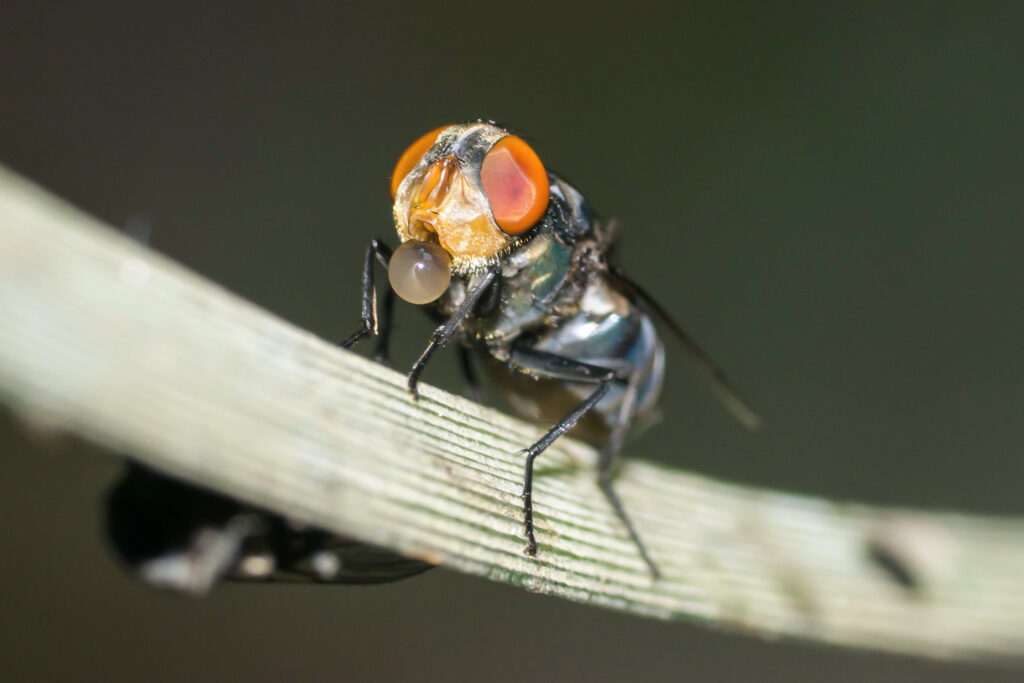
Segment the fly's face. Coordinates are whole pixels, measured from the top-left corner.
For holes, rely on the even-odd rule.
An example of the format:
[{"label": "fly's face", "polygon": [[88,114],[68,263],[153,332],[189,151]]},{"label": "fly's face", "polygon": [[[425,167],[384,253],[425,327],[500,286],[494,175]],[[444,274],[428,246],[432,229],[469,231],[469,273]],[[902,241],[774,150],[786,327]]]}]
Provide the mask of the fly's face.
[{"label": "fly's face", "polygon": [[490,122],[446,126],[432,131],[412,144],[398,160],[391,182],[394,219],[402,244],[396,251],[389,267],[389,277],[396,294],[413,303],[427,303],[440,297],[448,287],[451,275],[478,271],[495,262],[541,220],[549,204],[550,182],[543,164],[527,142]]}]

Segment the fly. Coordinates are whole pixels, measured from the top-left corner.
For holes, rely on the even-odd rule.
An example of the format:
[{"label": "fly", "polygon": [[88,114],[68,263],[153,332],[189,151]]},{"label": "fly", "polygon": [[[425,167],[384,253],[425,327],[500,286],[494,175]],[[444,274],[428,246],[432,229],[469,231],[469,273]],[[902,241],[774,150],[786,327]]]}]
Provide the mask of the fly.
[{"label": "fly", "polygon": [[[658,571],[613,487],[609,471],[631,425],[655,409],[664,377],[664,350],[655,322],[674,335],[709,377],[727,407],[747,427],[756,428],[760,421],[730,386],[719,368],[647,293],[608,262],[615,235],[614,225],[598,222],[581,194],[556,174],[547,171],[535,151],[524,140],[498,124],[480,121],[440,127],[419,138],[399,157],[391,181],[394,221],[401,244],[393,251],[381,240],[371,240],[363,262],[361,327],[342,344],[349,348],[367,336],[377,335],[377,360],[387,361],[393,295],[426,308],[439,324],[408,375],[408,389],[415,399],[419,378],[436,350],[452,342],[459,345],[463,371],[475,393],[480,393],[470,355],[478,356],[496,385],[521,417],[555,424],[524,452],[523,527],[527,555],[537,555],[533,492],[534,462],[555,440],[570,431],[600,448],[597,482],[654,578]],[[386,268],[389,283],[378,311],[374,261]]]},{"label": "fly", "polygon": [[[630,426],[654,410],[664,377],[664,350],[654,322],[671,332],[706,372],[725,403],[744,424],[754,429],[760,421],[734,393],[718,368],[648,294],[618,271],[608,260],[615,233],[613,225],[596,221],[583,197],[560,177],[547,171],[530,145],[506,129],[488,121],[440,127],[416,141],[398,160],[391,182],[395,223],[401,244],[394,252],[380,240],[371,240],[363,262],[362,325],[342,346],[377,335],[377,360],[386,361],[394,294],[426,308],[439,324],[408,376],[408,388],[415,397],[419,377],[434,352],[450,342],[458,343],[461,365],[474,394],[480,393],[471,356],[476,354],[513,409],[525,418],[554,424],[543,437],[524,451],[523,527],[528,555],[537,554],[533,515],[533,467],[537,456],[568,431],[600,447],[597,482],[654,577],[659,572],[614,490],[609,469]],[[140,466],[132,466],[106,499],[110,542],[127,566],[152,585],[200,595],[220,580],[373,583],[396,580],[424,571],[432,565],[295,523],[281,516],[166,477]],[[387,268],[389,282],[378,310],[374,261]]]}]

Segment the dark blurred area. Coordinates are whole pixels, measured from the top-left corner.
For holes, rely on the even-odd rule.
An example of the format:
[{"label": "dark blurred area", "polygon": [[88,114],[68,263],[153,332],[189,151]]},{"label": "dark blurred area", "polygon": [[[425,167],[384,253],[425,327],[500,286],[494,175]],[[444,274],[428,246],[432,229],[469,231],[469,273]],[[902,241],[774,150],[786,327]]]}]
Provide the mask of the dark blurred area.
[{"label": "dark blurred area", "polygon": [[[547,165],[574,182],[600,213],[622,221],[621,267],[654,293],[723,366],[766,421],[760,433],[745,433],[716,403],[682,353],[670,352],[662,423],[628,444],[626,451],[738,482],[878,503],[1020,515],[1024,312],[1024,126],[1024,6],[1020,5],[747,3],[706,6],[407,3],[297,5],[94,3],[5,3],[0,9],[0,161],[115,226],[149,226],[152,247],[327,340],[341,340],[357,326],[361,252],[372,235],[394,242],[387,182],[396,158],[417,136],[441,124],[484,116],[523,130]],[[629,617],[438,570],[392,586],[360,587],[226,585],[201,601],[157,593],[122,574],[102,539],[101,499],[121,468],[118,460],[78,442],[56,440],[0,416],[1,669],[6,680],[614,680],[903,681],[1020,680],[1020,672],[776,642]],[[430,329],[424,317],[405,305],[398,309],[394,359],[402,367],[422,349]],[[460,392],[454,362],[437,363],[424,380]]]}]

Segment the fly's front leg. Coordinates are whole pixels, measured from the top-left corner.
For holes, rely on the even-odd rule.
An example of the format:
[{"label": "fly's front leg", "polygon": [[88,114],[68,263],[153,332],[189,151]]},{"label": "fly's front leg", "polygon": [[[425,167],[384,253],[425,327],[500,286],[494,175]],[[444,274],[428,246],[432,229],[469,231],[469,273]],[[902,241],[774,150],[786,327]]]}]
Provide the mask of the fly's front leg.
[{"label": "fly's front leg", "polygon": [[389,344],[390,338],[392,317],[395,295],[389,284],[385,293],[378,322],[377,345],[374,355],[374,360],[383,364],[388,365],[389,355]]},{"label": "fly's front leg", "polygon": [[408,377],[408,389],[414,398],[418,397],[418,391],[417,386],[419,377],[436,349],[445,345],[475,308],[477,304],[498,275],[500,265],[496,265],[484,274],[468,293],[449,319],[434,331],[427,347],[413,366]]},{"label": "fly's front leg", "polygon": [[387,362],[387,356],[393,298],[393,292],[388,285],[384,300],[383,315],[378,316],[376,290],[374,284],[374,261],[379,262],[386,270],[393,252],[387,245],[374,238],[366,249],[362,277],[362,303],[361,310],[362,326],[340,345],[344,348],[350,348],[367,336],[374,334],[378,335],[378,344],[375,356],[379,362]]},{"label": "fly's front leg", "polygon": [[597,385],[593,392],[570,413],[554,426],[539,440],[527,449],[522,497],[524,501],[524,534],[527,539],[526,553],[533,556],[537,548],[534,531],[532,495],[534,462],[541,453],[557,439],[576,425],[581,418],[605,396],[613,384],[627,381],[614,370],[584,363],[571,359],[530,348],[514,347],[510,355],[510,361],[513,366],[532,375],[550,379]]}]

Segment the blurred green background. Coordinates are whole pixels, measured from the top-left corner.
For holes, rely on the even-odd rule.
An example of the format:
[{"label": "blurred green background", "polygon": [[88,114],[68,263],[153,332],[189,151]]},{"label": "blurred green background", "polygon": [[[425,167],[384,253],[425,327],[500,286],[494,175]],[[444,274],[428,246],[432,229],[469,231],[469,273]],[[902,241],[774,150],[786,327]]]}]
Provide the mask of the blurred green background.
[{"label": "blurred green background", "polygon": [[[442,123],[492,117],[525,131],[547,165],[576,184],[600,212],[622,221],[621,266],[657,295],[723,366],[767,422],[761,433],[747,434],[718,406],[681,353],[671,352],[662,423],[626,446],[632,452],[731,480],[840,498],[1006,514],[1020,514],[1022,377],[1024,212],[1024,5],[747,3],[706,6],[462,3],[327,4],[173,3],[4,4],[0,11],[0,160],[113,225],[149,223],[154,248],[327,340],[341,340],[358,322],[358,267],[369,237],[393,238],[387,188],[392,165],[411,140]],[[0,418],[0,587],[0,665],[8,680],[653,680],[864,681],[1021,680],[1020,672],[859,653],[631,618],[441,571],[391,586],[369,588],[223,586],[201,602],[156,593],[124,576],[106,552],[101,532],[101,497],[119,469],[117,460],[81,444],[40,441],[3,414]],[[399,310],[395,360],[402,367],[423,347],[430,326],[407,306]],[[426,381],[461,391],[450,361],[430,368]]]}]

